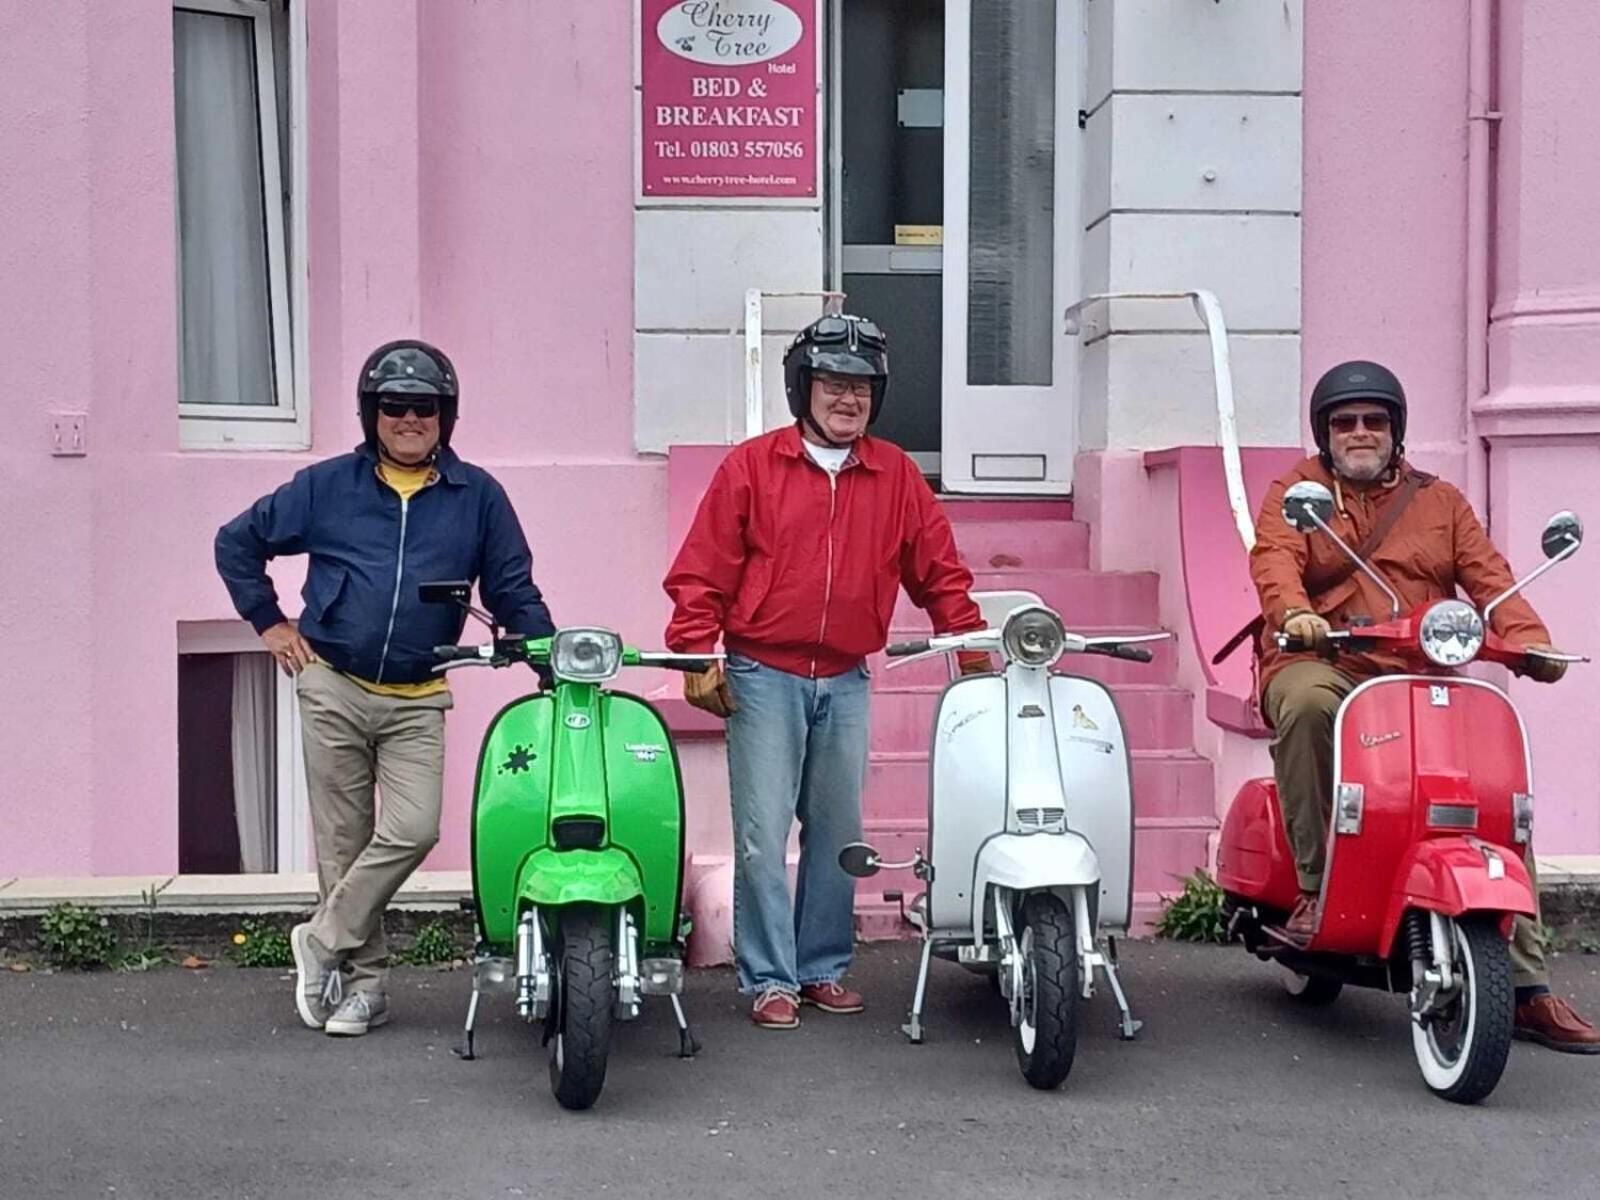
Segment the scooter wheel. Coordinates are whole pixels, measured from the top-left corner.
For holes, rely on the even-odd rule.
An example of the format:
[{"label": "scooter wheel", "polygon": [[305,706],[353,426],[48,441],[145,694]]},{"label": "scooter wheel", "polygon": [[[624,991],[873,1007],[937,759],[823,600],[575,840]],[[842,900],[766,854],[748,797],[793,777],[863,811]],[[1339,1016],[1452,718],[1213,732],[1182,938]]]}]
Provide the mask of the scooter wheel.
[{"label": "scooter wheel", "polygon": [[614,998],[612,932],[609,910],[590,905],[577,905],[563,911],[560,917],[555,1035],[551,1042],[549,1073],[554,1096],[565,1109],[580,1110],[590,1108],[599,1098],[606,1076]]},{"label": "scooter wheel", "polygon": [[1478,915],[1449,922],[1455,949],[1454,971],[1459,982],[1456,999],[1443,1011],[1430,1017],[1425,1023],[1411,1022],[1415,1055],[1427,1086],[1438,1096],[1457,1103],[1476,1103],[1490,1094],[1497,1085],[1508,1059],[1514,1021],[1514,990],[1508,945],[1493,916]]},{"label": "scooter wheel", "polygon": [[1042,1091],[1056,1088],[1065,1080],[1072,1066],[1076,1050],[1079,966],[1072,914],[1063,901],[1054,894],[1040,892],[1028,894],[1023,902],[1017,937],[1022,958],[1023,995],[1020,999],[1021,1018],[1013,1030],[1018,1062],[1026,1081]]}]

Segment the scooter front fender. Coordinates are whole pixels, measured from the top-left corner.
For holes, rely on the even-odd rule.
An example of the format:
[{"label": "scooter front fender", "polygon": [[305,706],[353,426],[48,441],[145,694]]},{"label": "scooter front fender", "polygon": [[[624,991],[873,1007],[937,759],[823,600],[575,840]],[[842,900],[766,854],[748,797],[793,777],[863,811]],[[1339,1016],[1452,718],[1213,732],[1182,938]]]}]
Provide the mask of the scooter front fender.
[{"label": "scooter front fender", "polygon": [[616,846],[597,850],[557,850],[546,848],[534,852],[524,863],[518,882],[519,906],[557,907],[578,903],[621,905],[643,895],[643,886],[639,869],[630,856]]},{"label": "scooter front fender", "polygon": [[985,906],[991,887],[1003,887],[1017,892],[1064,889],[1082,886],[1090,889],[1090,896],[1097,899],[1101,868],[1098,857],[1087,839],[1075,832],[1060,833],[998,834],[988,839],[979,851],[976,863],[972,928],[980,932],[984,927]]},{"label": "scooter front fender", "polygon": [[[1536,909],[1536,896],[1524,863],[1511,849],[1461,837],[1427,839],[1412,846],[1401,861],[1381,933],[1379,952],[1384,958],[1390,954],[1402,919],[1409,909],[1418,909],[1455,917],[1473,911],[1534,916]],[[1499,859],[1502,869],[1493,871],[1485,851]]]}]

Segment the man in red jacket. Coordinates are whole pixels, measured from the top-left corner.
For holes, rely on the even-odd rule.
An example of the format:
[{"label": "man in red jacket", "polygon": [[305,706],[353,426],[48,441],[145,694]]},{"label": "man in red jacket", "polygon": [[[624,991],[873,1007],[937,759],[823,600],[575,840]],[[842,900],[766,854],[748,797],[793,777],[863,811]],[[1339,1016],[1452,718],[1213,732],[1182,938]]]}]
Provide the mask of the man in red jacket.
[{"label": "man in red jacket", "polygon": [[[864,1000],[840,983],[852,955],[854,883],[837,864],[838,850],[861,836],[861,795],[868,755],[869,691],[867,656],[883,648],[901,585],[942,634],[980,628],[983,620],[970,595],[972,574],[958,559],[950,524],[915,464],[900,449],[865,432],[880,413],[888,380],[886,338],[872,322],[853,316],[825,316],[800,333],[784,355],[786,393],[796,424],[747,441],[730,452],[716,473],[663,585],[675,603],[665,641],[676,652],[707,653],[722,639],[727,663],[684,681],[688,702],[726,719],[735,858],[734,941],[741,991],[754,996],[753,1021],[762,1028],[797,1028],[801,1002],[831,1013],[860,1012]],[[791,907],[785,865],[787,838],[797,817],[802,831],[797,891]],[[963,655],[962,672],[988,670],[988,655]]]}]

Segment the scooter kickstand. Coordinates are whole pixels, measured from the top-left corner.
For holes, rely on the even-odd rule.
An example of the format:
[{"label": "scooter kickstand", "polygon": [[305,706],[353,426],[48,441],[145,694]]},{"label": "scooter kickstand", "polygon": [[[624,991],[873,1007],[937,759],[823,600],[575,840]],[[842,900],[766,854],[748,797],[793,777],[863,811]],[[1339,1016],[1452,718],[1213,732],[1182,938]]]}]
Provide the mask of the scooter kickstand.
[{"label": "scooter kickstand", "polygon": [[1133,1018],[1112,957],[1102,956],[1101,964],[1121,1014],[1119,1035],[1122,1041],[1133,1041],[1144,1022]]},{"label": "scooter kickstand", "polygon": [[475,980],[466,1018],[462,1045],[453,1048],[453,1052],[463,1061],[472,1061],[476,1059],[475,1048],[475,1025],[480,995],[479,989]]},{"label": "scooter kickstand", "polygon": [[670,997],[679,1031],[680,1045],[679,1058],[694,1058],[701,1049],[701,1044],[694,1036],[687,1021],[679,996],[673,993]]},{"label": "scooter kickstand", "polygon": [[908,1016],[908,1021],[902,1025],[902,1031],[912,1044],[920,1044],[924,1041],[921,1017],[925,996],[927,979],[931,960],[932,939],[924,935],[922,954],[912,1008]]}]

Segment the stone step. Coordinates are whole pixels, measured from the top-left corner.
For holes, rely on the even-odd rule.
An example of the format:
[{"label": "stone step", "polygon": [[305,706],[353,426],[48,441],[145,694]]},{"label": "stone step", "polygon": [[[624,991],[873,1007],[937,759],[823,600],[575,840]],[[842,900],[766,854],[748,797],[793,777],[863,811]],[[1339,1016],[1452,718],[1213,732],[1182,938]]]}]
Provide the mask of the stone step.
[{"label": "stone step", "polygon": [[[1068,628],[1081,633],[1087,626],[1154,626],[1159,619],[1158,576],[1155,572],[1102,572],[1080,567],[1053,567],[1045,568],[973,569],[975,591],[1027,590],[1037,594],[1060,614]],[[897,601],[892,626],[896,629],[932,629],[926,614],[914,605],[902,589]]]},{"label": "stone step", "polygon": [[1057,568],[1087,568],[1089,561],[1089,526],[1078,521],[1006,520],[960,520],[953,525],[959,554],[971,570]]},{"label": "stone step", "polygon": [[[1190,751],[1160,751],[1136,750],[1132,752],[1135,814],[1142,818],[1215,820],[1214,773],[1212,763]],[[882,752],[871,754],[862,808],[865,820],[926,821],[930,775],[926,751],[898,753]]]},{"label": "stone step", "polygon": [[[1188,692],[1171,685],[1117,685],[1114,692],[1132,750],[1184,750],[1192,745],[1193,698]],[[873,692],[871,746],[872,751],[905,752],[925,750],[930,742],[932,724],[943,690],[930,687],[879,687]]]}]

